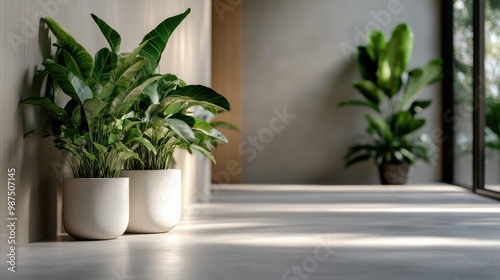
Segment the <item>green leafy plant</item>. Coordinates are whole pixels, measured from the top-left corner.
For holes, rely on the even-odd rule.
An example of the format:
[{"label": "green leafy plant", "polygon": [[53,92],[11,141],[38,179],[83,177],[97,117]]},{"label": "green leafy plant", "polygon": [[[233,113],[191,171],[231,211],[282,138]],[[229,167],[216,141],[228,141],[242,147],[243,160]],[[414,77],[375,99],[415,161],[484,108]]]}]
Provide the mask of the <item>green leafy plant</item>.
[{"label": "green leafy plant", "polygon": [[226,142],[226,137],[209,123],[194,116],[190,110],[197,108],[203,108],[216,114],[220,111],[226,111],[231,109],[227,99],[207,87],[200,85],[188,85],[174,75],[166,74],[159,80],[151,85],[144,93],[141,101],[136,103],[133,119],[139,129],[144,132],[144,136],[151,142],[156,149],[157,153],[144,147],[138,147],[137,152],[140,157],[131,159],[127,163],[127,169],[140,170],[155,170],[168,169],[172,161],[173,153],[177,148],[183,148],[189,151],[196,150],[209,157],[215,162],[214,158],[208,145],[211,139]]},{"label": "green leafy plant", "polygon": [[[190,12],[189,8],[183,13],[167,19],[161,23],[144,37],[138,55],[144,58],[145,64],[136,75],[140,79],[147,77],[156,77],[153,81],[146,86],[127,113],[127,120],[134,129],[136,136],[143,139],[144,145],[129,147],[137,153],[137,157],[131,157],[126,161],[125,168],[135,170],[155,170],[168,169],[172,161],[174,151],[179,148],[184,148],[190,151],[197,150],[209,157],[215,162],[209,146],[210,141],[218,141],[227,142],[226,137],[209,123],[193,116],[191,110],[200,107],[214,114],[230,109],[229,101],[210,88],[200,85],[188,85],[176,76],[171,74],[160,74],[158,65],[171,35]],[[117,53],[120,39],[120,34],[93,14],[94,19],[111,46],[112,52]]]},{"label": "green leafy plant", "polygon": [[[46,17],[45,22],[57,39],[54,45],[57,49],[53,59],[46,59],[43,63],[44,69],[37,74],[48,76],[48,85],[45,97],[31,97],[23,100],[22,103],[44,107],[52,112],[50,125],[44,130],[27,135],[40,134],[54,137],[55,147],[64,151],[76,178],[109,178],[118,177],[125,161],[132,158],[139,159],[133,150],[139,146],[143,146],[155,153],[155,148],[132,123],[125,117],[146,87],[162,77],[157,75],[147,75],[140,72],[148,65],[153,65],[143,54],[149,47],[147,39],[131,53],[116,54],[120,46],[120,37],[109,29],[106,24],[95,16],[92,16],[105,35],[112,49],[103,48],[97,52],[94,58],[68,33],[53,19]],[[59,106],[60,92],[71,98],[64,107]]]},{"label": "green leafy plant", "polygon": [[[209,124],[216,129],[222,128],[239,132],[241,132],[238,127],[228,122],[224,121],[214,120],[215,115],[206,109],[201,107],[197,107],[192,113],[195,117]],[[226,139],[218,137],[206,137],[205,142],[207,147],[211,150],[217,149],[218,145],[222,143],[227,143]]]},{"label": "green leafy plant", "polygon": [[374,113],[364,115],[367,122],[366,131],[371,138],[371,143],[364,143],[351,146],[345,158],[347,167],[355,163],[373,158],[378,165],[385,163],[406,163],[413,164],[419,159],[429,163],[431,161],[430,148],[432,142],[426,134],[418,134],[417,130],[423,127],[427,121],[418,115],[431,104],[431,100],[416,100],[419,94],[425,87],[442,79],[442,59],[431,60],[426,65],[407,71],[412,54],[414,36],[410,27],[404,23],[397,26],[392,33],[392,38],[387,42],[381,31],[375,31],[368,35],[366,46],[358,46],[357,51],[357,58],[362,79],[352,84],[364,98],[340,102],[340,106],[354,105],[368,107]]}]

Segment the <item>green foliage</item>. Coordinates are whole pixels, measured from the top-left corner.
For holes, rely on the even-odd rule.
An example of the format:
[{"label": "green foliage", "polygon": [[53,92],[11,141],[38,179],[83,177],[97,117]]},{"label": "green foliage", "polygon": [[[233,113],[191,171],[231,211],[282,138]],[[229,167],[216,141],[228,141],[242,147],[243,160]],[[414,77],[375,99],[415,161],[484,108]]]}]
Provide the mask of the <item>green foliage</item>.
[{"label": "green foliage", "polygon": [[136,170],[153,170],[168,169],[172,162],[173,152],[180,147],[189,151],[196,150],[207,156],[215,162],[210,145],[213,140],[227,142],[226,137],[209,123],[193,116],[192,111],[201,108],[216,114],[222,111],[228,111],[231,107],[226,99],[211,89],[200,85],[188,85],[173,74],[166,74],[146,88],[141,95],[141,99],[136,102],[134,110],[134,117],[131,119],[139,130],[144,131],[144,136],[156,149],[157,155],[152,150],[141,147],[137,147],[138,158],[127,161],[126,168]]},{"label": "green foliage", "polygon": [[[43,18],[58,41],[54,44],[56,51],[54,59],[46,59],[43,63],[44,69],[41,73],[48,76],[47,95],[43,97],[32,97],[24,99],[21,103],[44,107],[52,112],[50,124],[45,130],[27,135],[41,134],[54,137],[55,146],[64,152],[76,178],[109,178],[118,177],[125,161],[133,158],[138,159],[138,155],[133,150],[140,146],[156,153],[155,147],[144,137],[143,133],[132,126],[127,126],[128,120],[125,116],[140,97],[141,92],[150,84],[162,77],[160,76],[137,75],[144,65],[144,58],[138,54],[143,45],[130,54],[119,54],[115,53],[119,48],[120,36],[104,22],[93,15],[94,19],[109,42],[113,51],[106,48],[99,50],[94,58],[67,32],[59,24],[49,17]],[[71,100],[63,107],[58,105],[59,92],[67,95]]]},{"label": "green foliage", "polygon": [[377,164],[406,162],[413,164],[420,159],[430,163],[431,159],[430,151],[433,144],[429,137],[425,135],[419,135],[416,131],[424,126],[426,121],[418,116],[420,112],[431,104],[431,100],[416,100],[422,89],[442,78],[442,59],[433,60],[423,66],[408,71],[407,68],[410,61],[413,47],[413,33],[407,24],[400,24],[394,30],[391,38],[387,43],[381,31],[374,31],[367,37],[367,45],[358,47],[357,57],[362,80],[353,82],[353,86],[361,93],[362,99],[343,101],[338,105],[343,106],[351,105],[369,107],[374,113],[365,115],[367,122],[366,131],[373,141],[369,144],[358,144],[351,147],[345,158],[347,167],[357,162],[374,158]]},{"label": "green foliage", "polygon": [[[139,46],[130,53],[118,53],[121,43],[121,35],[101,19],[92,13],[93,19],[109,44],[109,48],[102,48],[93,57],[67,32],[51,18],[45,18],[46,24],[57,39],[55,57],[44,61],[44,69],[41,73],[47,75],[48,87],[46,96],[26,98],[22,103],[44,107],[53,113],[51,123],[44,131],[31,133],[27,135],[41,134],[54,137],[55,146],[64,151],[76,178],[86,177],[99,178],[117,177],[124,166],[130,169],[168,169],[172,161],[173,152],[179,148],[199,151],[215,161],[211,151],[214,141],[227,142],[226,137],[209,123],[192,115],[192,109],[201,108],[214,115],[230,109],[229,101],[210,88],[200,85],[188,85],[174,75],[168,74],[164,75],[158,74],[158,65],[162,54],[172,33],[190,12],[189,8],[185,13],[168,18],[147,34]],[[70,101],[63,107],[59,107],[57,100],[60,92],[70,97]]]},{"label": "green foliage", "polygon": [[[191,111],[197,108],[202,108],[214,114],[231,109],[228,100],[210,88],[200,85],[188,85],[176,76],[171,74],[158,74],[158,66],[163,52],[173,32],[190,12],[188,8],[184,13],[174,16],[163,21],[146,35],[138,48],[128,56],[120,55],[116,53],[120,43],[120,35],[103,21],[92,15],[110,45],[112,52],[122,59],[126,56],[127,63],[117,67],[117,71],[108,78],[110,82],[114,82],[114,88],[105,86],[102,90],[102,96],[117,96],[113,102],[113,109],[109,113],[116,118],[128,116],[125,128],[135,129],[142,145],[133,147],[138,157],[133,157],[126,161],[125,165],[126,169],[143,170],[141,169],[154,170],[168,169],[172,162],[173,152],[179,148],[184,148],[190,151],[197,150],[209,157],[215,162],[210,145],[214,140],[227,142],[226,137],[208,123],[192,116]],[[132,89],[127,87],[132,79],[136,79],[136,86]],[[128,94],[117,95],[117,92],[124,92]],[[135,59],[136,55],[142,59]]]}]

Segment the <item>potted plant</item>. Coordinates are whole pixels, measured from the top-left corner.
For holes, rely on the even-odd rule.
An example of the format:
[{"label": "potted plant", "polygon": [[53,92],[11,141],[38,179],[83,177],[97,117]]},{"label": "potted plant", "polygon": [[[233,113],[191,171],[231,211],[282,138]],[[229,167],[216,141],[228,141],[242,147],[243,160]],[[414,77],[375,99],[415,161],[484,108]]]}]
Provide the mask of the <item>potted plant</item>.
[{"label": "potted plant", "polygon": [[363,143],[352,146],[345,157],[347,167],[357,162],[373,158],[378,166],[382,184],[404,184],[407,179],[409,168],[419,160],[429,163],[431,159],[430,148],[432,142],[429,136],[417,132],[427,121],[418,115],[431,104],[431,100],[416,100],[422,89],[442,78],[442,59],[432,60],[423,66],[407,71],[408,65],[411,59],[414,36],[410,27],[404,23],[398,25],[393,31],[391,39],[387,42],[381,31],[374,31],[368,35],[366,46],[358,46],[357,51],[357,58],[362,79],[352,84],[361,94],[363,99],[350,100],[341,102],[340,106],[354,105],[368,107],[374,113],[365,115],[367,123],[366,131],[371,138],[370,143]]},{"label": "potted plant", "polygon": [[[127,120],[133,129],[151,145],[129,146],[139,156],[128,158],[121,176],[130,178],[130,218],[127,232],[136,233],[154,233],[170,231],[179,221],[181,214],[181,170],[170,169],[174,151],[179,148],[184,148],[189,151],[196,150],[200,152],[214,160],[209,148],[207,139],[217,139],[223,141],[227,141],[224,135],[215,129],[210,124],[191,115],[190,110],[196,107],[202,107],[216,114],[220,111],[229,111],[229,103],[224,97],[207,87],[200,85],[188,85],[173,74],[160,74],[157,68],[164,50],[171,34],[190,12],[189,8],[188,11],[165,20],[145,36],[142,43],[143,47],[138,54],[145,58],[145,65],[137,75],[145,77],[154,76],[159,78],[147,86],[127,113]],[[118,33],[102,21],[98,21],[103,26],[102,30],[104,35],[113,34],[116,38],[120,38]]]},{"label": "potted plant", "polygon": [[[121,236],[128,225],[129,213],[129,179],[118,177],[125,161],[132,158],[138,158],[133,149],[143,145],[155,153],[155,148],[125,116],[147,86],[161,77],[154,75],[136,75],[147,65],[147,60],[139,54],[146,45],[142,44],[131,53],[116,55],[120,40],[112,32],[106,37],[110,43],[111,49],[103,48],[97,52],[94,58],[76,40],[51,18],[45,17],[45,22],[57,39],[55,45],[57,49],[54,59],[46,59],[43,63],[44,69],[38,74],[47,76],[47,90],[44,97],[29,97],[21,103],[41,106],[52,112],[52,120],[46,129],[34,134],[41,134],[54,137],[55,146],[63,151],[72,169],[74,178],[64,179],[63,194],[63,223],[68,234],[78,239],[112,239]],[[59,97],[61,93],[70,98],[63,108]],[[101,29],[106,28],[105,24],[95,17],[96,21]]]}]

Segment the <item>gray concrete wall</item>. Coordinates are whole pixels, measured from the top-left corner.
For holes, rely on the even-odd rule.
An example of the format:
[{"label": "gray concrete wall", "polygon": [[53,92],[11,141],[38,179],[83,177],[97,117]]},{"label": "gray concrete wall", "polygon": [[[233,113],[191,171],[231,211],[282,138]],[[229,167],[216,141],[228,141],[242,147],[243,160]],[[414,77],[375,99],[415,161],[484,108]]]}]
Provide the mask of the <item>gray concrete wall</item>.
[{"label": "gray concrete wall", "polygon": [[[357,93],[351,86],[351,82],[359,77],[357,67],[349,56],[353,46],[363,43],[365,29],[382,28],[388,35],[399,22],[408,22],[415,32],[415,48],[411,67],[418,66],[440,56],[440,1],[430,0],[306,0],[244,0],[243,71],[243,181],[247,183],[305,183],[352,184],[377,183],[378,179],[374,162],[368,162],[356,165],[346,170],[342,159],[350,145],[364,138],[364,109],[337,107],[338,102],[355,97]],[[440,126],[440,115],[441,97],[440,85],[435,85],[425,90],[422,96],[434,99],[432,107],[426,112],[428,123],[424,130],[429,133]],[[421,183],[439,181],[441,172],[439,160],[434,166],[418,165],[410,178],[410,183]],[[282,115],[285,107],[288,119]]]},{"label": "gray concrete wall", "polygon": [[[64,161],[60,152],[53,148],[51,140],[37,138],[22,140],[24,133],[37,128],[41,128],[42,122],[36,109],[17,105],[22,98],[38,95],[42,87],[41,81],[34,81],[33,77],[35,70],[40,69],[42,61],[50,54],[51,49],[46,28],[40,25],[40,17],[49,15],[54,18],[92,53],[107,44],[89,14],[94,12],[122,34],[122,51],[130,51],[141,41],[143,36],[165,18],[182,12],[190,6],[193,11],[171,38],[161,63],[161,71],[175,73],[190,83],[210,84],[210,64],[211,46],[210,42],[211,0],[190,0],[186,1],[164,0],[137,1],[131,0],[0,0],[0,64],[2,68],[0,75],[0,153],[2,158],[0,166],[0,221],[5,225],[7,209],[7,168],[15,168],[17,185],[16,198],[17,226],[16,230],[17,244],[21,245],[48,236],[56,234],[61,228],[59,212],[61,208],[60,191],[61,173],[64,169]],[[0,251],[7,249],[7,229],[3,225],[0,229]]]}]

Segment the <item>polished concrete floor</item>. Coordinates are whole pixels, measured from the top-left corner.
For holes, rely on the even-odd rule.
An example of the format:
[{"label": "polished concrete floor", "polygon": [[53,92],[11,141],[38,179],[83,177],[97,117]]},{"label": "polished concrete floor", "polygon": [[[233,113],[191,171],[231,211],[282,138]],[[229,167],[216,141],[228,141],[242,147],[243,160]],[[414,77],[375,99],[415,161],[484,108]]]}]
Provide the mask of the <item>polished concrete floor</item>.
[{"label": "polished concrete floor", "polygon": [[116,240],[106,241],[77,241],[65,236],[30,244],[18,249],[17,273],[9,273],[3,264],[0,279],[76,279],[131,280],[147,279],[190,280],[243,280],[252,279],[329,280],[368,279],[477,280],[500,279],[500,203],[474,195],[461,188],[445,185],[388,187],[364,186],[250,186],[240,185],[216,189],[212,203],[189,209],[181,223],[171,233],[148,235],[126,235]]}]

